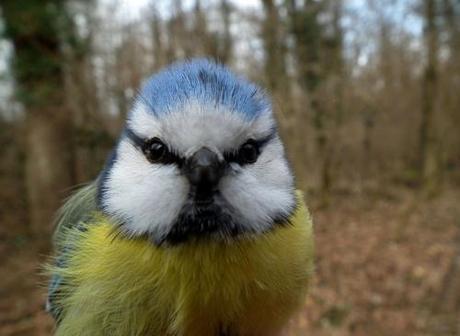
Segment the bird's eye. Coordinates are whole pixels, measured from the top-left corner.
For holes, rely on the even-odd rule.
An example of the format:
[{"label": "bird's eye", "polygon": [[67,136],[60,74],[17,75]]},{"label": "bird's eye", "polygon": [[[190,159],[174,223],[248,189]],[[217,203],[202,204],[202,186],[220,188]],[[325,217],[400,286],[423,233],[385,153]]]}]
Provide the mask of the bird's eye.
[{"label": "bird's eye", "polygon": [[253,140],[249,140],[241,146],[238,152],[238,161],[243,164],[250,164],[256,162],[257,159],[259,155],[259,149],[255,141]]},{"label": "bird's eye", "polygon": [[168,152],[167,146],[160,140],[157,138],[153,138],[145,142],[143,149],[144,154],[149,161],[153,163],[159,162],[161,161],[167,156]]}]

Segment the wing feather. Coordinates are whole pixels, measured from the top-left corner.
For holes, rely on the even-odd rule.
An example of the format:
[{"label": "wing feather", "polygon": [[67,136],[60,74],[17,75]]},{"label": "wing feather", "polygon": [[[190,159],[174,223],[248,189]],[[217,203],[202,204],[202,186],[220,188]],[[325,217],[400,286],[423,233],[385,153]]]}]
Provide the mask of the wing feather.
[{"label": "wing feather", "polygon": [[[54,262],[54,266],[60,268],[66,267],[67,259],[69,253],[68,234],[72,229],[85,230],[85,223],[97,209],[97,181],[95,181],[81,188],[73,195],[69,198],[58,212],[56,222],[56,226],[53,237],[53,243],[56,257]],[[62,277],[58,274],[52,273],[48,289],[48,296],[46,306],[47,311],[59,322],[62,310],[59,304],[58,298],[62,294],[60,289],[63,283]]]}]

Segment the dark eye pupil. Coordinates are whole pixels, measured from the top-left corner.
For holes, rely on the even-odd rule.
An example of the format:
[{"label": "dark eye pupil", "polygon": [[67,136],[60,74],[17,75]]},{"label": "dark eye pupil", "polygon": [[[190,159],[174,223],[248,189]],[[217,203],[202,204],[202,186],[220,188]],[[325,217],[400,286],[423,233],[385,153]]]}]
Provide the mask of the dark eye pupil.
[{"label": "dark eye pupil", "polygon": [[166,152],[166,147],[161,141],[154,139],[154,140],[150,141],[145,148],[145,154],[148,159],[153,162],[158,161],[162,159]]},{"label": "dark eye pupil", "polygon": [[257,159],[259,153],[258,149],[254,143],[250,142],[243,144],[239,152],[240,160],[244,163],[254,163]]}]

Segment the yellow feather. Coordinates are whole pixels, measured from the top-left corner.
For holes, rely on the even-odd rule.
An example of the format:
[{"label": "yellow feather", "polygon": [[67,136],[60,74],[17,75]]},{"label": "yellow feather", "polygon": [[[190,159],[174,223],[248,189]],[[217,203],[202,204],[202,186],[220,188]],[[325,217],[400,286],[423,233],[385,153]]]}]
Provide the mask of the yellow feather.
[{"label": "yellow feather", "polygon": [[311,220],[299,192],[297,209],[287,225],[279,227],[262,235],[244,238],[234,242],[196,241],[174,246],[156,247],[146,240],[126,238],[120,235],[113,236],[113,225],[103,215],[97,214],[84,232],[75,229],[68,233],[72,254],[64,268],[52,269],[64,278],[58,302],[63,306],[63,318],[55,334],[68,336],[79,335],[154,335],[215,336],[220,331],[231,330],[233,335],[271,335],[277,332],[303,301],[313,266],[313,244]]}]

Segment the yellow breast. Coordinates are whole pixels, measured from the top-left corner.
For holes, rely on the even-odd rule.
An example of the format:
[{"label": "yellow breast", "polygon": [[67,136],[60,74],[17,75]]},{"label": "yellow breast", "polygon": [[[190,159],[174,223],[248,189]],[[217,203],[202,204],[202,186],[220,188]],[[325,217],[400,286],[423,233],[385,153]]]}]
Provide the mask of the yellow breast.
[{"label": "yellow breast", "polygon": [[231,332],[240,335],[269,335],[280,328],[303,300],[313,265],[313,245],[311,220],[302,200],[289,224],[277,228],[265,234],[231,243],[213,242],[194,242],[170,247],[156,247],[146,240],[135,240],[113,235],[113,225],[102,216],[96,217],[96,223],[91,223],[85,232],[74,232],[73,252],[65,268],[55,270],[65,278],[60,300],[64,308],[63,318],[57,330],[57,335],[159,335],[214,336],[219,333]]}]

